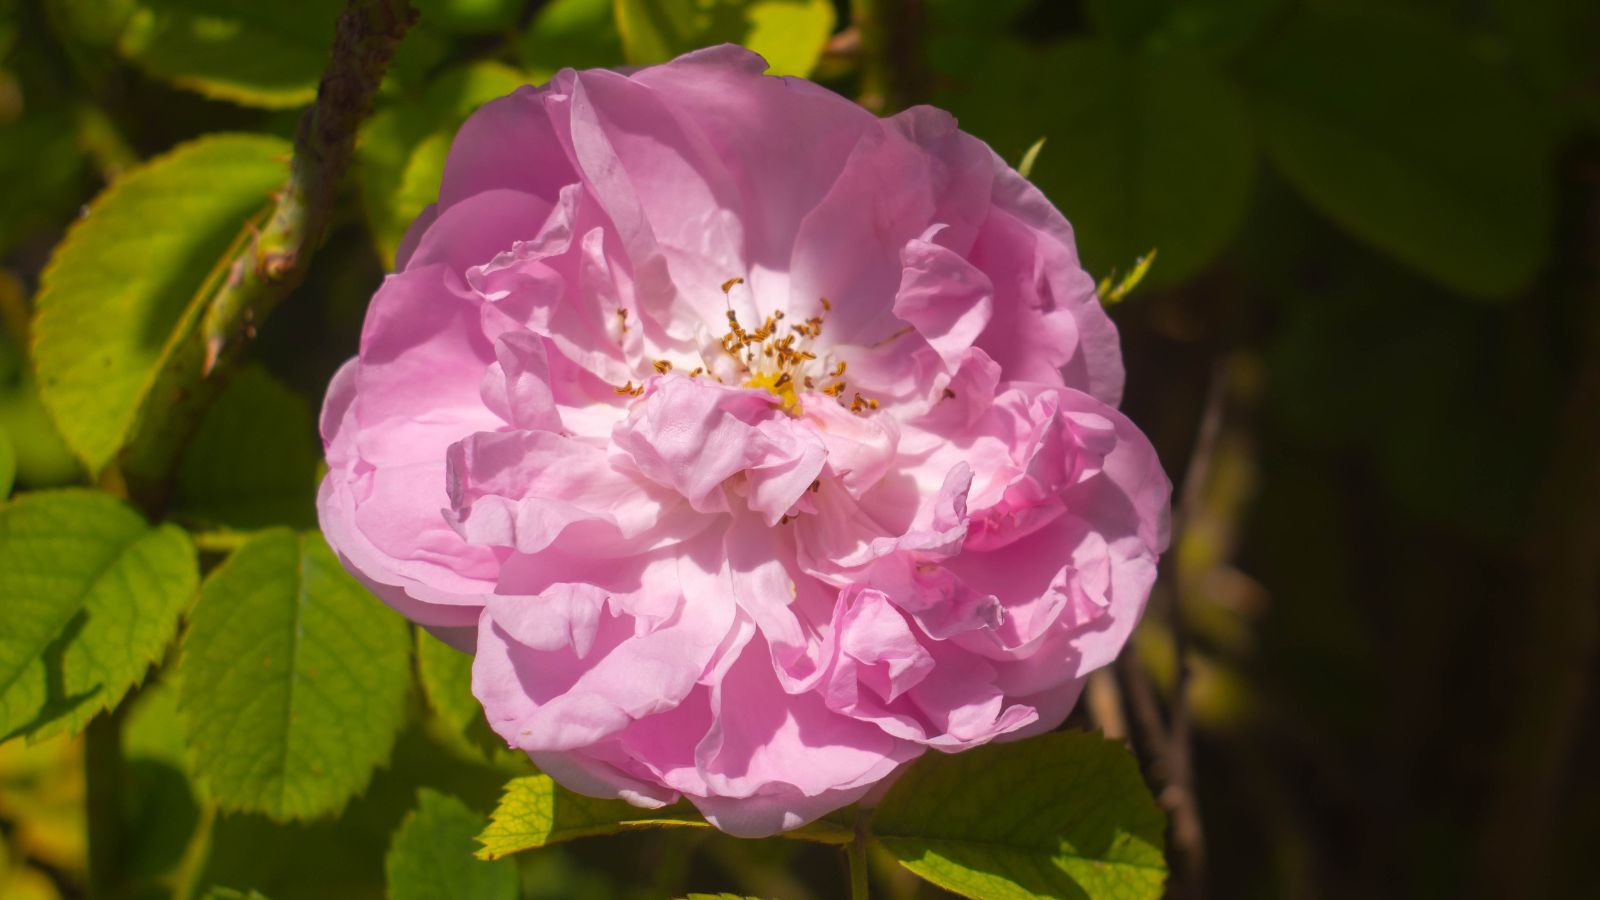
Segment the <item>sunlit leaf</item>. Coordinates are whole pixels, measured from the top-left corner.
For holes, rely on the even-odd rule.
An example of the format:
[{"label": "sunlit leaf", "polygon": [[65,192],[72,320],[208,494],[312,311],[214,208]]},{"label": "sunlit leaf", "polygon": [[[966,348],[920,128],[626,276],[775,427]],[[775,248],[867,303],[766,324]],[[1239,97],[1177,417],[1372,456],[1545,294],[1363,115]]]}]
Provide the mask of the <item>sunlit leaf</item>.
[{"label": "sunlit leaf", "polygon": [[436,201],[445,159],[453,134],[470,113],[486,102],[509,93],[527,81],[520,72],[498,63],[484,62],[449,71],[431,83],[420,100],[407,100],[384,106],[363,127],[358,145],[363,204],[371,230],[387,265],[392,265],[397,246],[411,222],[429,204]]},{"label": "sunlit leaf", "polygon": [[80,730],[94,714],[114,706],[163,653],[175,634],[179,615],[193,597],[198,577],[196,554],[185,533],[170,524],[151,529],[137,513],[108,494],[90,491],[26,493],[0,508],[0,607],[6,610],[6,625],[0,629],[0,741],[25,733],[34,739]]},{"label": "sunlit leaf", "polygon": [[207,137],[181,146],[123,177],[98,197],[56,250],[42,278],[33,331],[33,349],[41,396],[69,446],[93,473],[102,469],[133,433],[152,398],[158,377],[174,347],[197,326],[204,299],[201,290],[253,215],[264,209],[287,175],[288,143],[268,136],[235,134]]},{"label": "sunlit leaf", "polygon": [[562,67],[583,68],[615,66],[623,62],[623,51],[614,13],[615,0],[554,0],[542,6],[518,46],[521,63],[537,81],[546,80]]},{"label": "sunlit leaf", "polygon": [[1033,900],[1040,897],[1131,900],[1161,897],[1167,870],[1162,854],[1164,817],[1145,786],[1136,762],[1123,744],[1092,733],[1062,732],[952,755],[926,754],[897,781],[873,813],[870,831],[905,867],[940,886],[964,896],[989,900]]},{"label": "sunlit leaf", "polygon": [[140,0],[122,35],[119,52],[153,76],[206,95],[250,106],[277,108],[302,106],[314,99],[319,77],[327,62],[337,16],[344,3],[335,0],[299,0],[295,2],[252,2],[248,0]]},{"label": "sunlit leaf", "polygon": [[627,60],[638,65],[662,62],[688,51],[724,42],[739,43],[766,57],[773,74],[807,76],[815,66],[834,28],[836,12],[830,0],[616,0],[617,22]]},{"label": "sunlit leaf", "polygon": [[375,767],[387,757],[403,721],[409,677],[409,636],[403,620],[376,600],[345,572],[319,535],[276,529],[260,533],[207,577],[184,639],[179,665],[180,705],[198,777],[223,809],[262,812],[274,818],[308,818],[336,811],[368,782]]},{"label": "sunlit leaf", "polygon": [[[477,853],[483,859],[497,859],[513,853],[578,839],[643,829],[683,827],[711,827],[686,800],[660,809],[643,809],[619,800],[595,799],[566,790],[544,774],[509,780],[487,827],[477,838],[484,847]],[[842,845],[854,837],[849,827],[827,817],[803,827],[780,834],[783,838]]]},{"label": "sunlit leaf", "polygon": [[687,802],[649,811],[618,800],[602,800],[576,794],[562,788],[546,775],[540,774],[511,780],[491,817],[491,822],[476,839],[483,845],[477,855],[484,859],[498,859],[513,853],[582,838],[655,827],[710,827]]}]

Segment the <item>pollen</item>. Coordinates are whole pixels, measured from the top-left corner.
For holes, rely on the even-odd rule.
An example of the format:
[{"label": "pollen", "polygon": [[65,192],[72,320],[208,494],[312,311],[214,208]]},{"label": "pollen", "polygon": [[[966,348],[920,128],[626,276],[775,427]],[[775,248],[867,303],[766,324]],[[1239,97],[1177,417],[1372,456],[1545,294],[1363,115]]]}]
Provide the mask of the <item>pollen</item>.
[{"label": "pollen", "polygon": [[[727,330],[719,340],[723,352],[733,360],[744,373],[743,387],[765,389],[781,400],[782,408],[791,415],[797,415],[802,402],[802,392],[820,391],[854,413],[863,414],[879,408],[878,401],[852,391],[844,378],[847,368],[845,361],[820,358],[814,344],[822,334],[825,318],[832,309],[830,300],[821,297],[822,315],[807,317],[802,321],[786,323],[783,311],[773,311],[761,321],[748,326],[733,308],[730,296],[726,317]],[[725,296],[744,279],[736,277],[721,283]],[[653,363],[657,372],[665,376],[672,368],[665,359]],[[689,373],[692,378],[703,370],[697,369]]]}]

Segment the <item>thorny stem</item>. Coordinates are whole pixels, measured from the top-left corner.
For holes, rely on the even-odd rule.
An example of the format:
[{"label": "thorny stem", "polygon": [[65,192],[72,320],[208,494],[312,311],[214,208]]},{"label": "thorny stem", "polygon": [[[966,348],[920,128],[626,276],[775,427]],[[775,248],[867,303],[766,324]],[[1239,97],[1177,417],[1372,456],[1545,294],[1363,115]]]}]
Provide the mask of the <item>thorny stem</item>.
[{"label": "thorny stem", "polygon": [[289,180],[259,228],[219,270],[226,273],[204,312],[197,331],[185,338],[158,386],[160,401],[122,456],[132,494],[148,508],[162,506],[169,474],[203,414],[218,395],[235,360],[276,305],[300,283],[334,216],[338,188],[350,163],[359,123],[367,114],[393,54],[417,15],[409,0],[348,0],[337,24],[331,56],[321,80],[316,101],[301,117],[294,144]]}]

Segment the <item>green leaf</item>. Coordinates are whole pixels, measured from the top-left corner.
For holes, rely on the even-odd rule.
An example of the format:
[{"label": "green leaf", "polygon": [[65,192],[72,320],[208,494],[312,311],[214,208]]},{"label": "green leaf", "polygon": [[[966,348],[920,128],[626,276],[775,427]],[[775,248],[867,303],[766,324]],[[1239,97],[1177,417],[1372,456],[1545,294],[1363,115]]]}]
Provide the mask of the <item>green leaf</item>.
[{"label": "green leaf", "polygon": [[482,859],[499,859],[510,854],[581,838],[611,834],[622,831],[662,827],[710,827],[686,801],[655,810],[640,809],[623,801],[595,799],[567,791],[544,774],[510,780],[488,826],[476,839],[484,846],[476,854]]},{"label": "green leaf", "polygon": [[303,398],[283,386],[260,368],[251,367],[239,372],[209,411],[183,457],[174,492],[173,512],[208,524],[250,529],[274,525],[309,527],[315,523],[314,499],[316,466],[319,457],[312,417]]},{"label": "green leaf", "polygon": [[446,644],[419,627],[416,631],[416,648],[419,679],[430,708],[452,734],[463,735],[482,717],[480,707],[471,691],[471,672],[473,657]]},{"label": "green leaf", "polygon": [[9,437],[5,429],[0,429],[0,502],[10,495],[16,477],[16,455]]},{"label": "green leaf", "polygon": [[22,734],[38,740],[63,731],[78,732],[97,712],[113,707],[161,656],[176,632],[179,616],[194,595],[198,578],[196,554],[185,533],[170,524],[151,529],[136,512],[106,493],[78,490],[24,494],[0,508],[0,607],[6,610],[6,625],[0,629],[0,741]]},{"label": "green leaf", "polygon": [[1472,55],[1465,40],[1425,21],[1389,11],[1317,9],[1301,15],[1277,38],[1254,72],[1255,93],[1269,157],[1290,181],[1324,213],[1357,236],[1434,279],[1463,293],[1484,297],[1505,296],[1526,285],[1544,261],[1550,242],[1552,201],[1547,169],[1547,144],[1536,117],[1503,70]]},{"label": "green leaf", "polygon": [[474,838],[485,824],[485,819],[456,798],[425,788],[418,792],[418,805],[405,819],[394,836],[385,863],[389,900],[431,900],[435,898],[459,898],[463,900],[517,900],[519,889],[517,867],[512,861],[482,861],[475,857],[476,844]]},{"label": "green leaf", "polygon": [[1224,56],[1241,48],[1259,35],[1284,4],[1284,0],[1087,0],[1087,11],[1098,32],[1126,45],[1140,45],[1154,49],[1182,47],[1210,56]]},{"label": "green leaf", "polygon": [[524,0],[412,0],[420,15],[420,21],[449,31],[468,34],[512,29],[525,4]]},{"label": "green leaf", "polygon": [[267,896],[255,890],[243,891],[224,886],[211,886],[204,895],[203,900],[268,900]]},{"label": "green leaf", "polygon": [[[50,233],[66,222],[87,192],[85,158],[77,143],[78,117],[73,107],[26,95],[26,114],[0,128],[0,182],[7,186],[0,193],[0,254],[6,254],[20,241],[35,232]],[[21,86],[7,79],[5,71],[0,69],[0,89],[21,94]],[[38,110],[31,105],[41,100]]]},{"label": "green leaf", "polygon": [[120,39],[120,53],[152,76],[211,97],[262,108],[293,108],[313,101],[320,75],[328,59],[337,15],[343,4],[337,0],[301,0],[297,2],[252,2],[248,0],[141,0]]},{"label": "green leaf", "polygon": [[518,46],[521,63],[537,81],[546,81],[562,67],[585,68],[616,66],[624,60],[623,51],[614,13],[614,0],[554,0],[541,8]]},{"label": "green leaf", "polygon": [[1167,871],[1162,854],[1164,818],[1143,782],[1134,759],[1124,746],[1095,734],[1062,732],[952,755],[930,753],[921,759],[892,787],[872,816],[871,833],[908,869],[942,887],[968,897],[1001,900],[1031,898],[1160,898]]},{"label": "green leaf", "polygon": [[990,142],[1005,159],[1016,159],[1043,134],[1049,146],[1029,176],[1072,222],[1086,269],[1099,277],[1158,246],[1162,262],[1149,276],[1153,284],[1175,284],[1198,272],[1227,245],[1241,221],[1249,199],[1255,164],[1244,108],[1227,83],[1203,60],[1180,53],[1128,53],[1107,42],[1075,41],[1036,51],[1019,44],[995,43],[975,75],[953,76],[951,89],[938,100],[958,116],[963,127]]},{"label": "green leaf", "polygon": [[520,72],[495,62],[480,62],[448,72],[432,81],[420,100],[407,100],[383,107],[363,126],[358,146],[363,205],[371,229],[385,263],[392,268],[396,248],[409,225],[426,206],[436,201],[450,142],[463,121],[482,104],[509,93],[526,82]]},{"label": "green leaf", "polygon": [[725,42],[739,43],[766,57],[772,74],[807,76],[814,69],[833,30],[836,13],[830,0],[616,0],[617,24],[628,62],[636,64],[661,63],[687,51]]},{"label": "green leaf", "polygon": [[279,138],[234,134],[209,137],[185,144],[123,177],[100,195],[59,245],[43,275],[33,330],[33,352],[42,398],[68,445],[95,475],[108,464],[159,399],[154,396],[158,378],[174,350],[198,324],[208,285],[224,255],[241,235],[248,219],[268,206],[271,192],[285,181],[290,146]]},{"label": "green leaf", "polygon": [[144,686],[130,704],[123,728],[123,752],[126,763],[124,836],[121,849],[125,867],[136,882],[166,889],[160,893],[180,894],[184,880],[183,863],[195,844],[206,840],[199,797],[187,774],[187,753],[177,706],[177,690],[168,677]]},{"label": "green leaf", "polygon": [[[487,828],[476,838],[484,846],[477,854],[482,859],[498,859],[506,855],[581,838],[606,835],[626,831],[665,827],[711,827],[686,800],[660,809],[644,810],[622,801],[591,798],[568,791],[543,774],[516,778],[508,782]],[[846,844],[855,837],[850,826],[830,816],[798,829],[782,833],[779,837],[828,844]]]},{"label": "green leaf", "polygon": [[272,529],[254,537],[207,577],[184,640],[179,666],[180,705],[197,775],[223,809],[261,812],[276,819],[308,818],[336,811],[367,784],[375,767],[387,758],[405,716],[410,644],[404,621],[373,598],[345,572],[319,535]]},{"label": "green leaf", "polygon": [[506,742],[493,733],[471,688],[472,656],[447,645],[420,627],[415,629],[417,670],[426,700],[436,719],[439,733],[434,733],[435,737],[472,760],[491,763],[514,774],[531,769],[527,756],[520,751],[507,749]]},{"label": "green leaf", "polygon": [[[72,453],[64,444],[39,399],[37,387],[31,376],[24,346],[26,335],[8,333],[4,316],[0,316],[0,431],[12,451],[13,485],[16,489],[60,486],[80,480],[80,468]],[[27,307],[20,283],[8,273],[0,269],[0,308],[24,311]]]}]

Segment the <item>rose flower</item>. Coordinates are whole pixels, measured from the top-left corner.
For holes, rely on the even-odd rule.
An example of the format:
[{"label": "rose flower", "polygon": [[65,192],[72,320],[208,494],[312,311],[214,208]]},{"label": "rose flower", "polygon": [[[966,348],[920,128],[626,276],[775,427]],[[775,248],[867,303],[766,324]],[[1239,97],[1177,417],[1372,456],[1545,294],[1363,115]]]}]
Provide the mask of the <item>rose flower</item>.
[{"label": "rose flower", "polygon": [[722,830],[752,837],[796,827],[857,799],[916,757],[1044,732],[1063,722],[1091,671],[1113,661],[1142,613],[1167,538],[1168,482],[1147,439],[1116,410],[1123,378],[1117,335],[1077,257],[1071,226],[1040,193],[944,112],[921,106],[884,120],[806,80],[766,76],[759,56],[723,46],[631,72],[569,70],[484,106],[460,129],[448,157],[438,201],[413,224],[367,314],[358,354],[332,379],[321,421],[330,470],[319,491],[320,523],[345,565],[389,605],[474,656],[473,688],[494,731],[570,790],[656,807],[685,796]]}]

